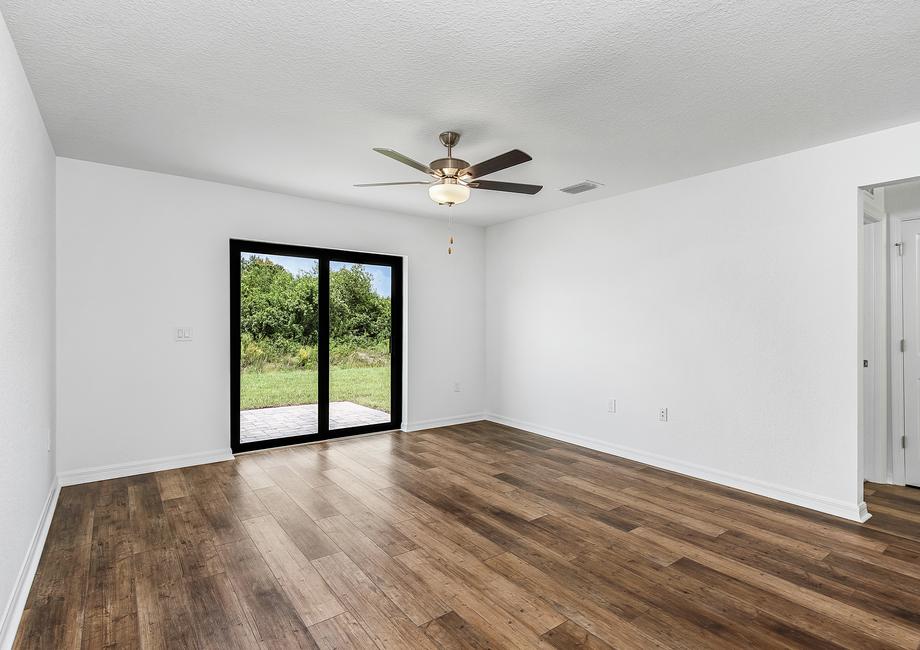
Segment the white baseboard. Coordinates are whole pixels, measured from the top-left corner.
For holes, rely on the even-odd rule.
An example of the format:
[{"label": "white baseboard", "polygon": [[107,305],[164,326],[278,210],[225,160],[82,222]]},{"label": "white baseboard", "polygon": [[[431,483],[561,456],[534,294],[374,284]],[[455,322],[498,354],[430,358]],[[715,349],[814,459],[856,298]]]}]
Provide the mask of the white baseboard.
[{"label": "white baseboard", "polygon": [[495,414],[486,414],[485,419],[547,437],[618,456],[692,477],[716,483],[857,522],[864,522],[870,517],[865,502],[853,503],[830,498],[775,484],[687,462],[653,453],[613,444],[580,435],[540,426],[535,424]]},{"label": "white baseboard", "polygon": [[404,424],[402,430],[406,432],[412,432],[427,429],[462,424],[484,420],[487,417],[482,413],[475,413],[442,418],[418,421]]},{"label": "white baseboard", "polygon": [[34,532],[11,594],[0,622],[0,649],[8,650],[12,647],[45,543],[50,526],[60,490],[59,483],[55,477],[52,483],[36,528]]},{"label": "white baseboard", "polygon": [[58,477],[61,485],[65,486],[124,477],[171,469],[231,460],[233,459],[230,449],[226,448],[192,454],[174,456],[135,462],[72,470],[59,473]]}]

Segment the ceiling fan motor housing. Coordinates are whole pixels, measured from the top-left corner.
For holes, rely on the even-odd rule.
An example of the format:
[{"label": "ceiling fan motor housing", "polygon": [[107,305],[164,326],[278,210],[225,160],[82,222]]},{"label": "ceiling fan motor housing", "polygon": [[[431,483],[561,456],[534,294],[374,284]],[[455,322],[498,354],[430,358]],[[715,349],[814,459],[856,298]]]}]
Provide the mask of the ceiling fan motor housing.
[{"label": "ceiling fan motor housing", "polygon": [[440,171],[445,177],[456,177],[459,172],[469,167],[469,163],[465,160],[453,158],[443,158],[432,161],[429,165],[430,168],[436,171]]}]

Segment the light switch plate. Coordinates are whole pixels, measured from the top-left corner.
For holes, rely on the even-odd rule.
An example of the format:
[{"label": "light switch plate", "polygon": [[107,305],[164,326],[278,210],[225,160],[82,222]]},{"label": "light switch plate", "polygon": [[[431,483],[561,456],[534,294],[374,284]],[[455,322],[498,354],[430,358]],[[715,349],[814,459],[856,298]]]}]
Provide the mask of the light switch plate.
[{"label": "light switch plate", "polygon": [[175,341],[180,342],[185,342],[192,341],[193,337],[193,331],[191,327],[184,326],[182,327],[175,327]]}]

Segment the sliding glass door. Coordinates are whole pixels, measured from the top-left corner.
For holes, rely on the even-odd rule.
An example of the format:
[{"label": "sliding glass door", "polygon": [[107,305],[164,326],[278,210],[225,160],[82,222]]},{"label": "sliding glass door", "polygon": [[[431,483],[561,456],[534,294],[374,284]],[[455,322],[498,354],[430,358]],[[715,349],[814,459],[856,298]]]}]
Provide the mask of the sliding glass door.
[{"label": "sliding glass door", "polygon": [[319,433],[319,367],[318,363],[319,331],[319,260],[315,257],[266,253],[254,246],[249,250],[241,250],[238,255],[239,279],[235,284],[239,303],[236,339],[239,347],[238,362],[238,391],[239,443],[244,445]]},{"label": "sliding glass door", "polygon": [[392,284],[392,267],[388,265],[362,264],[335,259],[330,261],[329,302],[330,360],[329,365],[329,430],[347,429],[357,426],[390,423],[392,411]]},{"label": "sliding glass door", "polygon": [[399,428],[401,419],[402,261],[399,257],[237,240],[230,240],[231,341],[231,448],[236,452]]}]

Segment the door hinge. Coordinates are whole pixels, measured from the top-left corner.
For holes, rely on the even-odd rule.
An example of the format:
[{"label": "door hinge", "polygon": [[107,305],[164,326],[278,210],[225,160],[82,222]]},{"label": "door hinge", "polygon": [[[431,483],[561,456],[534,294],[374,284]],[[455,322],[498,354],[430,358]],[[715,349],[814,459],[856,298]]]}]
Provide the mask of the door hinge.
[{"label": "door hinge", "polygon": [[903,256],[903,242],[898,242],[894,243],[894,246],[897,247],[898,253],[899,256]]},{"label": "door hinge", "polygon": [[901,437],[901,447],[902,449],[906,449],[906,437],[907,436],[903,435]]},{"label": "door hinge", "polygon": [[906,340],[901,338],[900,343],[900,350],[902,353],[906,351]]}]

